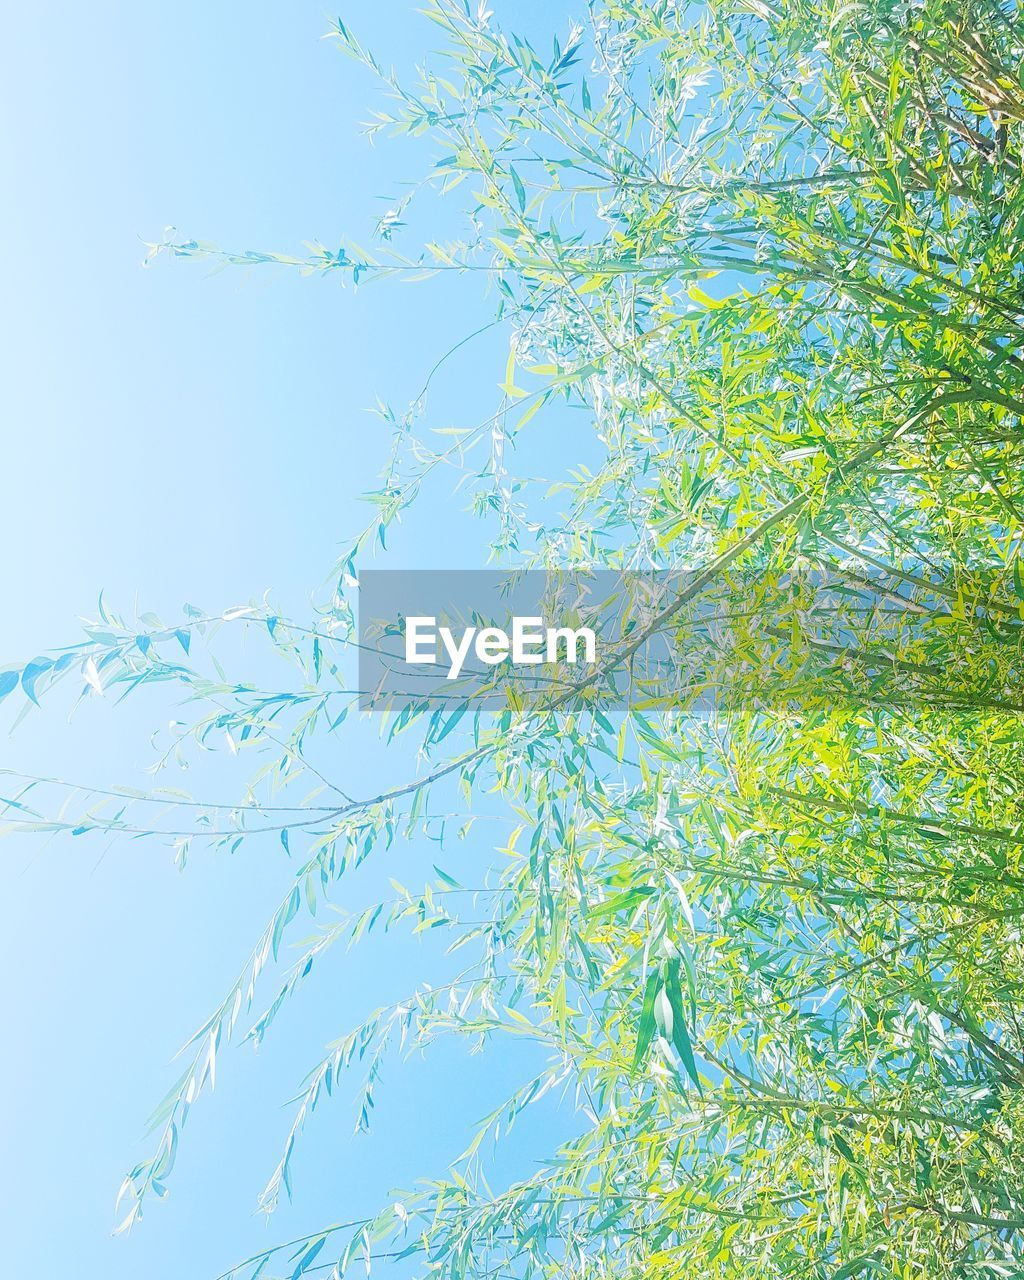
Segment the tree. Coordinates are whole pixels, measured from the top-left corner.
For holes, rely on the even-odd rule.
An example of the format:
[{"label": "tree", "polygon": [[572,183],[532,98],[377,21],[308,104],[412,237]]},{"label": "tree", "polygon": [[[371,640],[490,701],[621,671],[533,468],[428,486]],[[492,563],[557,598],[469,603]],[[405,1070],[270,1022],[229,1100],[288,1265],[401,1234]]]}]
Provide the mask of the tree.
[{"label": "tree", "polygon": [[[448,928],[471,959],[450,991],[422,991],[348,1034],[312,1073],[266,1205],[285,1187],[300,1129],[354,1058],[369,1060],[371,1083],[391,1037],[530,1035],[548,1051],[550,1064],[490,1119],[452,1176],[378,1216],[259,1254],[231,1275],[292,1274],[383,1252],[442,1275],[937,1277],[1016,1274],[1024,1241],[1024,1077],[1020,687],[1022,575],[1022,37],[1016,4],[967,3],[609,0],[545,54],[453,0],[434,0],[429,11],[446,38],[444,65],[410,88],[392,78],[339,22],[338,44],[380,74],[393,100],[374,128],[431,134],[442,154],[429,180],[443,191],[471,189],[466,235],[409,260],[387,245],[404,208],[385,221],[378,251],[313,249],[308,257],[227,253],[190,240],[157,247],[176,255],[278,263],[353,279],[475,270],[494,286],[512,340],[498,416],[439,454],[403,419],[370,526],[338,566],[338,591],[312,625],[257,608],[139,628],[105,610],[83,644],[0,678],[34,699],[63,676],[84,677],[85,689],[172,680],[219,705],[192,726],[265,753],[241,815],[218,806],[172,838],[236,843],[268,829],[306,848],[303,868],[232,990],[196,1037],[194,1062],[162,1108],[158,1150],[125,1181],[130,1222],[170,1173],[181,1128],[220,1051],[255,1007],[259,980],[291,926],[354,864],[428,821],[436,796],[467,811],[493,790],[518,824],[473,897],[484,924],[459,921],[461,886],[446,875],[323,933],[248,1032],[258,1040],[327,944],[404,922]],[[692,645],[700,690],[720,689],[712,716],[675,682],[649,689],[614,721],[587,692],[465,716],[425,702],[386,722],[390,734],[414,735],[426,770],[363,801],[325,789],[297,815],[283,812],[318,732],[345,732],[340,650],[352,639],[350,580],[441,458],[465,468],[479,510],[495,519],[494,554],[537,566],[686,570],[689,580],[648,625]],[[493,444],[537,433],[557,398],[586,408],[604,461],[566,483],[561,518],[540,522],[526,481]],[[550,1089],[568,1085],[579,1100],[583,1128],[530,1177],[493,1194],[484,1175],[483,1141]],[[192,637],[232,626],[256,630],[301,672],[302,690],[261,690],[202,675],[190,656]],[[141,832],[156,828],[97,796],[85,812],[20,825]],[[707,623],[708,592],[733,615],[726,639]]]}]

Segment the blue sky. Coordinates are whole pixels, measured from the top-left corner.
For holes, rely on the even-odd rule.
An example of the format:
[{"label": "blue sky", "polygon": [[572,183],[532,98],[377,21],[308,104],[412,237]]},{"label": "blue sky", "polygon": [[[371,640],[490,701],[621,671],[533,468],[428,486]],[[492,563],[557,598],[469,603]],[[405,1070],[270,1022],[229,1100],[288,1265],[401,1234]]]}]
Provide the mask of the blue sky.
[{"label": "blue sky", "polygon": [[[375,220],[431,158],[429,145],[365,141],[358,126],[375,103],[372,81],[322,37],[328,18],[320,4],[70,5],[14,7],[0,52],[0,97],[9,127],[0,144],[9,197],[0,208],[2,452],[2,666],[79,638],[76,617],[93,613],[100,588],[117,608],[176,612],[186,600],[217,611],[271,591],[288,606],[301,609],[367,511],[356,502],[386,456],[386,431],[366,410],[380,397],[402,409],[443,349],[492,315],[474,278],[352,289],[275,270],[209,272],[199,264],[164,260],[144,270],[145,245],[167,227],[229,247],[299,251],[302,240],[368,239]],[[440,1172],[516,1072],[516,1060],[443,1049],[431,1063],[390,1067],[374,1134],[353,1141],[351,1103],[344,1098],[314,1127],[297,1165],[297,1201],[264,1226],[251,1212],[288,1128],[286,1103],[326,1042],[375,1005],[401,996],[433,956],[426,944],[376,945],[336,960],[299,998],[261,1051],[229,1054],[217,1093],[195,1112],[167,1203],[153,1208],[131,1238],[112,1240],[114,1190],[128,1166],[145,1154],[144,1119],[176,1077],[170,1057],[228,986],[292,873],[275,845],[236,858],[197,857],[182,876],[160,845],[6,839],[0,866],[5,922],[0,939],[7,1051],[0,1058],[0,1199],[5,1219],[4,1267],[8,1274],[163,1279],[214,1275],[264,1244],[374,1209],[392,1186]],[[143,698],[116,711],[98,700],[70,724],[62,698],[34,713],[0,742],[0,765],[101,784],[146,785],[153,717],[167,708]],[[504,371],[505,335],[494,331],[437,384],[428,409],[439,425],[473,425],[492,409]],[[394,540],[393,566],[483,564],[483,533],[454,503],[441,503]],[[389,60],[407,68],[435,44],[434,28],[403,0],[348,5],[344,19]],[[540,31],[564,27],[567,8],[538,3],[493,6]],[[354,890],[371,894],[375,875],[422,873],[422,850],[410,849]],[[374,783],[369,764],[339,761],[356,785]]]}]

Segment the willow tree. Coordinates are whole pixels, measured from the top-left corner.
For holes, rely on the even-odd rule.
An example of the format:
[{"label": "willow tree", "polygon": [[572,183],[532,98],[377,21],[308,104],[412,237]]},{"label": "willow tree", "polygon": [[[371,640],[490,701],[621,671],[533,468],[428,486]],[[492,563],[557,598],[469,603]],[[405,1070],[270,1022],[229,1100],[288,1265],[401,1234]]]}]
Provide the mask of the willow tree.
[{"label": "willow tree", "polygon": [[[224,732],[261,762],[246,796],[181,817],[175,839],[237,843],[274,831],[306,860],[234,987],[195,1038],[193,1062],[162,1108],[157,1149],[124,1183],[129,1222],[167,1181],[183,1123],[231,1037],[260,1037],[327,945],[386,925],[447,928],[466,965],[448,990],[420,990],[346,1034],[311,1072],[265,1208],[288,1186],[300,1132],[350,1064],[363,1058],[372,1080],[392,1038],[532,1036],[548,1063],[490,1118],[451,1175],[365,1222],[340,1224],[242,1263],[231,1276],[301,1275],[382,1255],[426,1274],[459,1276],[782,1277],[1018,1275],[1024,1250],[1024,984],[1020,697],[1024,248],[1022,34],[1016,4],[813,0],[609,0],[543,52],[452,0],[432,2],[445,50],[414,86],[396,82],[339,22],[337,43],[380,75],[388,103],[372,126],[435,138],[433,182],[467,217],[461,237],[404,258],[388,242],[405,208],[386,218],[376,250],[314,248],[307,258],[222,251],[195,241],[159,246],[176,255],[283,264],[348,280],[457,269],[493,284],[511,349],[497,413],[440,455],[411,419],[395,423],[395,452],[374,496],[376,519],[337,567],[337,592],[314,619],[285,619],[262,606],[169,624],[101,616],[83,644],[1,677],[35,699],[62,677],[94,688],[176,681],[196,700],[195,736]],[[465,715],[424,703],[385,723],[415,742],[424,765],[365,799],[346,797],[314,764],[318,735],[347,733],[344,669],[353,578],[441,460],[461,468],[504,564],[687,570],[690,584],[649,625],[678,630],[700,590],[725,585],[745,606],[726,646],[707,633],[699,649],[701,682],[720,689],[712,704],[656,685],[615,719],[586,693]],[[448,875],[333,926],[264,996],[280,945],[353,866],[458,805],[471,817],[482,791],[516,818],[512,837],[479,844],[487,877],[470,895]],[[586,409],[602,464],[564,477],[556,518],[541,518],[504,442],[539,439],[558,399]],[[485,1142],[552,1087],[577,1100],[578,1130],[525,1180],[490,1189]],[[256,632],[297,669],[298,687],[262,690],[203,672],[193,639],[236,627]],[[12,825],[147,833],[158,797],[94,796],[83,811],[55,818],[60,784],[36,784]],[[825,575],[863,605],[827,626],[806,574]],[[779,680],[785,698],[753,696]],[[899,613],[879,632],[885,600]]]}]

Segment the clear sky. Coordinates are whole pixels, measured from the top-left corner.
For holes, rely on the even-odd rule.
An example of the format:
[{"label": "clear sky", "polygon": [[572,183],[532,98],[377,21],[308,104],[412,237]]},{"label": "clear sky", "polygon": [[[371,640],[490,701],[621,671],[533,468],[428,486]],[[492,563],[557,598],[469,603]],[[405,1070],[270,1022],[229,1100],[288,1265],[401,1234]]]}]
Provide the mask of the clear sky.
[{"label": "clear sky", "polygon": [[[345,539],[367,519],[356,495],[372,485],[388,441],[369,409],[378,397],[404,408],[438,354],[492,314],[474,278],[352,289],[271,269],[210,274],[203,265],[166,259],[144,270],[145,243],[167,227],[235,249],[301,250],[302,240],[368,239],[376,219],[432,157],[429,145],[366,141],[358,127],[374,106],[374,84],[327,40],[322,4],[55,4],[10,6],[0,53],[5,199],[0,205],[2,480],[1,667],[79,638],[76,616],[93,614],[100,588],[117,608],[177,612],[185,600],[218,611],[270,590],[296,608],[318,587]],[[181,876],[158,844],[16,839],[0,845],[4,1052],[0,1057],[0,1194],[6,1274],[164,1280],[212,1276],[264,1244],[376,1209],[390,1187],[441,1171],[515,1072],[516,1062],[443,1049],[431,1063],[389,1067],[374,1135],[352,1139],[352,1100],[343,1098],[315,1124],[296,1167],[297,1201],[265,1225],[252,1212],[290,1122],[286,1104],[324,1044],[377,1004],[402,996],[432,957],[428,944],[380,945],[334,961],[290,1008],[262,1050],[230,1053],[215,1095],[195,1112],[166,1204],[153,1206],[131,1238],[112,1240],[114,1192],[126,1169],[150,1150],[141,1142],[147,1115],[177,1076],[170,1058],[221,997],[292,874],[277,846],[235,857],[198,857]],[[0,742],[0,765],[100,784],[146,785],[155,701],[112,707],[97,702],[69,726],[63,698],[33,714]],[[507,336],[492,332],[437,387],[429,408],[439,425],[475,425],[496,402]],[[435,29],[404,0],[349,4],[343,18],[389,61],[407,68],[435,44]],[[396,566],[483,563],[481,531],[448,502],[394,541]],[[494,2],[536,31],[563,29],[570,4]],[[411,849],[380,873],[423,874]],[[356,787],[373,782],[365,763],[338,761]]]}]

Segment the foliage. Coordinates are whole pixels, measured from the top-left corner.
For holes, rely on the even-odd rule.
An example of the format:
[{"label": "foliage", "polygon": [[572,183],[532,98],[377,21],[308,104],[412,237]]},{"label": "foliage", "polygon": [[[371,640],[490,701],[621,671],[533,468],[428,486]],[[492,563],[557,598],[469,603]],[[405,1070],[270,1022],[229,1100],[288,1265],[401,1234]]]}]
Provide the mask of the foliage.
[{"label": "foliage", "polygon": [[[452,0],[433,0],[445,58],[413,88],[397,83],[339,22],[338,44],[380,74],[392,99],[372,129],[430,135],[443,152],[429,180],[442,191],[471,190],[466,236],[407,258],[392,246],[408,208],[391,211],[376,250],[311,248],[307,258],[225,253],[192,240],[157,246],[176,255],[279,262],[357,282],[383,275],[475,270],[494,286],[512,340],[499,413],[440,453],[401,418],[370,526],[338,566],[338,592],[311,626],[254,607],[176,624],[126,622],[105,609],[83,644],[0,677],[0,690],[35,699],[62,677],[83,678],[85,692],[175,681],[203,708],[188,729],[263,755],[243,803],[189,808],[180,829],[132,815],[177,797],[94,794],[86,811],[54,818],[62,783],[38,781],[14,798],[17,828],[108,830],[234,844],[268,830],[307,850],[294,884],[223,1003],[195,1037],[191,1065],[160,1111],[157,1153],[125,1181],[130,1221],[169,1175],[181,1130],[223,1047],[249,1017],[257,1041],[325,947],[385,926],[450,929],[467,966],[446,991],[421,989],[342,1038],[310,1075],[266,1208],[287,1188],[300,1129],[353,1061],[365,1061],[371,1087],[390,1042],[526,1035],[547,1053],[547,1066],[486,1123],[458,1168],[379,1216],[262,1253],[230,1274],[249,1278],[406,1257],[436,1276],[684,1277],[1016,1276],[1024,1250],[1024,977],[1020,698],[1024,257],[1022,33],[1015,4],[816,0],[606,0],[548,54]],[[385,729],[415,738],[425,769],[368,799],[351,799],[312,764],[318,734],[347,732],[344,675],[354,574],[441,462],[461,468],[475,507],[495,521],[494,556],[526,564],[693,570],[696,585],[794,582],[824,572],[867,604],[827,635],[813,594],[772,591],[770,629],[701,647],[701,686],[724,689],[712,716],[676,689],[651,688],[614,722],[586,696],[464,717],[425,704]],[[468,890],[448,875],[323,930],[259,1015],[261,980],[286,936],[353,865],[456,808],[470,817],[485,795],[516,823],[481,885]],[[529,1177],[494,1193],[486,1180],[485,1142],[552,1088],[577,1099],[580,1130]],[[511,443],[538,438],[558,400],[586,408],[603,461],[561,483],[556,517],[510,463]],[[204,673],[191,642],[230,627],[256,631],[299,671],[300,690],[263,690]],[[674,602],[651,626],[680,631],[693,597]],[[879,599],[911,617],[878,637]],[[783,680],[784,700],[751,696],[769,675]]]}]

